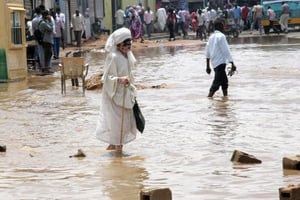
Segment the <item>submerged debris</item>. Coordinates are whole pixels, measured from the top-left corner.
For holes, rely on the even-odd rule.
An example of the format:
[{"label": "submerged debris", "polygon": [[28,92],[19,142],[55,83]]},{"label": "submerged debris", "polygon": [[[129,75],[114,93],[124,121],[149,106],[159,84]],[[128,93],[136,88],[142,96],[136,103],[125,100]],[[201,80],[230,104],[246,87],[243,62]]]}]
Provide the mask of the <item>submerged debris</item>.
[{"label": "submerged debris", "polygon": [[140,85],[141,84],[136,85],[136,88],[139,89],[152,89],[150,88],[154,89],[158,89],[167,88],[167,84],[163,83],[164,84],[150,86]]},{"label": "submerged debris", "polygon": [[86,81],[85,86],[87,90],[90,90],[101,89],[103,85],[102,80],[101,81],[103,74],[103,72],[99,72],[93,75],[88,79]]},{"label": "submerged debris", "polygon": [[6,145],[0,145],[0,152],[6,152]]},{"label": "submerged debris", "polygon": [[69,156],[69,158],[76,157],[86,157],[85,153],[80,149],[79,148],[77,154]]},{"label": "submerged debris", "polygon": [[[89,90],[102,89],[103,85],[102,79],[103,73],[104,72],[98,72],[90,77],[90,78],[86,80],[85,86],[87,90]],[[147,86],[139,84],[135,85],[137,89],[158,89],[167,88],[167,84],[163,83],[159,85]]]}]

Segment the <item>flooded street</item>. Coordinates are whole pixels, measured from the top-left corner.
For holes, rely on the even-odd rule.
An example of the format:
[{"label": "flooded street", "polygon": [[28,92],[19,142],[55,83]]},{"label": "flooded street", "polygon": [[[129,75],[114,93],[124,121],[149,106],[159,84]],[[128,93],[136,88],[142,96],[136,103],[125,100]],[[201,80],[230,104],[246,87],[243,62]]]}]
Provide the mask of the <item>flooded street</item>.
[{"label": "flooded street", "polygon": [[[238,73],[229,78],[228,99],[223,99],[220,89],[212,100],[206,97],[213,78],[213,72],[210,76],[205,73],[206,66],[204,52],[204,46],[145,49],[134,53],[139,61],[134,71],[137,84],[148,86],[166,84],[167,88],[138,90],[138,100],[146,120],[146,127],[143,134],[138,134],[137,139],[124,147],[124,156],[118,156],[105,150],[107,145],[95,139],[94,133],[100,108],[101,91],[87,91],[83,98],[81,89],[75,90],[70,85],[70,79],[67,83],[67,96],[61,96],[60,73],[56,72],[53,76],[31,76],[28,81],[0,84],[0,128],[1,132],[0,145],[7,145],[7,153],[0,153],[0,196],[4,199],[90,199],[113,200],[138,200],[140,190],[170,187],[174,200],[270,200],[279,199],[278,188],[300,183],[300,173],[282,171],[282,158],[299,154],[300,129],[298,120],[300,119],[300,63],[298,62],[300,53],[300,42],[283,36],[268,38],[242,38],[229,42]],[[235,165],[230,160],[235,149],[249,153],[262,160],[262,164],[252,165]],[[90,52],[86,58],[90,65],[89,76],[102,69],[105,55],[99,52]],[[79,148],[86,153],[87,157],[81,159],[68,157],[76,153]]]}]

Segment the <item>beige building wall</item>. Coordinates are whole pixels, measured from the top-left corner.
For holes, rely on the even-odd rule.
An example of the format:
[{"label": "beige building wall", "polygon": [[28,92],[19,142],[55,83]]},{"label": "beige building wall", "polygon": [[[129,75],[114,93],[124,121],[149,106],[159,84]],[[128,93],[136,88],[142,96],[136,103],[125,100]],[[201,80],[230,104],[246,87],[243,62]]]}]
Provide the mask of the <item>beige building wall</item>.
[{"label": "beige building wall", "polygon": [[[25,25],[25,11],[23,3],[23,0],[0,0],[0,11],[1,15],[0,20],[0,49],[4,49],[6,54],[7,74],[8,81],[12,80],[27,79],[27,67],[26,48]],[[12,30],[15,30],[14,34],[12,34]],[[14,21],[14,26],[12,25]]]}]

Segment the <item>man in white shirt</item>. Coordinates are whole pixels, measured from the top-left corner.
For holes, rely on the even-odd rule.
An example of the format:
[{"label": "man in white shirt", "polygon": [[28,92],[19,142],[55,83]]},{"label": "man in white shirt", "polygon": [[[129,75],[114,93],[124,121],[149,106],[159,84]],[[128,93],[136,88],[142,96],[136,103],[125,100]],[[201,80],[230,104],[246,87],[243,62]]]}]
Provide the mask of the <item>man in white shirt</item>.
[{"label": "man in white shirt", "polygon": [[208,97],[213,97],[214,93],[218,90],[220,86],[222,87],[223,95],[226,96],[228,95],[227,91],[228,87],[228,79],[226,73],[226,63],[231,63],[232,65],[231,71],[235,71],[236,70],[236,66],[234,65],[230,50],[225,36],[222,32],[223,32],[224,28],[224,26],[221,20],[216,20],[214,23],[215,32],[210,36],[205,49],[207,68],[206,66],[206,71],[209,75],[211,72],[210,63],[210,61],[212,65],[215,73],[214,79],[209,91]]},{"label": "man in white shirt", "polygon": [[206,40],[206,32],[205,21],[206,23],[205,15],[200,8],[197,12],[197,19],[198,23],[197,36],[199,36],[201,40],[203,40],[203,36],[204,36],[204,40]]},{"label": "man in white shirt", "polygon": [[60,18],[63,23],[64,25],[65,23],[65,14],[61,12],[61,11],[60,7],[57,7],[56,10],[56,16]]},{"label": "man in white shirt", "polygon": [[[56,16],[61,20],[62,24],[62,25],[65,29],[65,14],[61,12],[61,11],[60,7],[57,7],[56,10]],[[61,43],[63,50],[65,47],[65,42],[64,37],[65,39],[65,34],[64,29],[61,29],[61,34],[62,32],[61,37]]]},{"label": "man in white shirt", "polygon": [[251,30],[250,34],[252,34],[253,29],[256,23],[257,23],[260,34],[261,36],[262,34],[262,27],[261,23],[264,13],[263,7],[261,6],[259,2],[253,7],[253,20],[251,26]]},{"label": "man in white shirt", "polygon": [[281,10],[281,14],[280,19],[281,30],[286,33],[288,32],[288,23],[290,11],[290,7],[289,6],[286,2],[282,2]]},{"label": "man in white shirt", "polygon": [[149,5],[144,13],[144,21],[146,25],[146,29],[148,37],[149,38],[151,37],[152,27],[153,22],[154,18],[153,12],[151,11]]},{"label": "man in white shirt", "polygon": [[275,19],[276,15],[273,9],[272,10],[270,5],[269,7],[268,5],[267,16],[269,20],[269,32],[272,27],[273,31],[277,33],[278,34],[281,32],[278,30],[274,24]]},{"label": "man in white shirt", "polygon": [[81,40],[82,32],[84,29],[84,20],[83,16],[79,13],[79,10],[76,10],[74,16],[73,14],[71,28],[73,29],[75,37],[77,43],[77,47],[80,47],[81,45]]}]

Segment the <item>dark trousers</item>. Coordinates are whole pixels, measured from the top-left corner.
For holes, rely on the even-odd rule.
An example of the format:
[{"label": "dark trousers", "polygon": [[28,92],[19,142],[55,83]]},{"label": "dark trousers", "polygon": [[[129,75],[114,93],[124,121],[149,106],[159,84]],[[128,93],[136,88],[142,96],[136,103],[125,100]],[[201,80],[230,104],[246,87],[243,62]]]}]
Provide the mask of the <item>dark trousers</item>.
[{"label": "dark trousers", "polygon": [[152,27],[152,23],[148,24],[146,24],[146,31],[149,38],[151,37]]},{"label": "dark trousers", "polygon": [[221,85],[224,96],[225,95],[227,95],[228,83],[228,79],[226,73],[226,64],[221,64],[215,68],[214,69],[215,74],[213,82],[210,88],[210,93],[214,93],[218,90]]},{"label": "dark trousers", "polygon": [[82,31],[74,31],[75,38],[77,45],[77,47],[80,47],[81,45],[81,39]]},{"label": "dark trousers", "polygon": [[58,38],[54,37],[53,52],[55,58],[59,58],[60,43],[61,38]]},{"label": "dark trousers", "polygon": [[202,41],[203,39],[203,35],[205,40],[206,40],[206,32],[205,28],[206,30],[205,25],[200,25],[202,26],[198,26],[197,32],[197,36],[199,36]]},{"label": "dark trousers", "polygon": [[76,79],[71,79],[72,85],[73,86],[77,86],[78,88],[79,85],[77,77]]},{"label": "dark trousers", "polygon": [[276,26],[274,25],[274,21],[269,20],[269,30],[272,28],[274,32],[279,33],[281,32],[276,28]]},{"label": "dark trousers", "polygon": [[44,69],[46,71],[48,71],[50,67],[50,65],[52,54],[52,44],[43,42],[42,45],[44,53],[44,66],[45,64]]},{"label": "dark trousers", "polygon": [[169,32],[169,40],[173,39],[174,37],[175,39],[174,29],[174,25],[173,24],[169,24],[168,26]]},{"label": "dark trousers", "polygon": [[180,22],[179,25],[182,31],[183,35],[184,38],[187,34],[187,33],[184,26],[184,22]]}]

